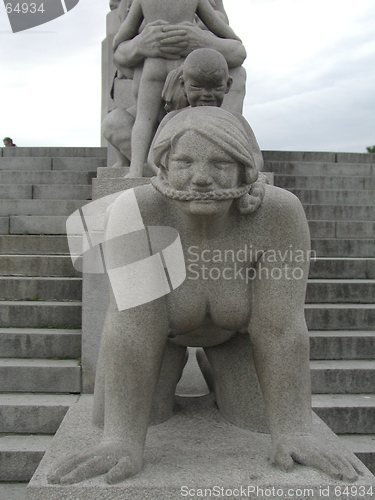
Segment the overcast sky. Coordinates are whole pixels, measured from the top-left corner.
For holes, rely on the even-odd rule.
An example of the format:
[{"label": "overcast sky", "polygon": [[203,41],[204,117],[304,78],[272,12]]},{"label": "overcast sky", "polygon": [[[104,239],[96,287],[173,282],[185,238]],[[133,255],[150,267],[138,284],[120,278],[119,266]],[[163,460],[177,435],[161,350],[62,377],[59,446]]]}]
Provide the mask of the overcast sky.
[{"label": "overcast sky", "polygon": [[[232,26],[242,39],[249,55],[245,63],[248,76],[244,114],[252,126],[262,149],[304,150],[365,152],[366,147],[375,143],[375,0],[223,0]],[[105,17],[109,9],[107,0],[80,0],[77,6],[65,15],[49,23],[24,32],[12,34],[3,2],[0,3],[0,88],[1,94],[0,117],[0,135],[12,137],[19,146],[100,146],[101,78],[101,42],[105,35]]]}]

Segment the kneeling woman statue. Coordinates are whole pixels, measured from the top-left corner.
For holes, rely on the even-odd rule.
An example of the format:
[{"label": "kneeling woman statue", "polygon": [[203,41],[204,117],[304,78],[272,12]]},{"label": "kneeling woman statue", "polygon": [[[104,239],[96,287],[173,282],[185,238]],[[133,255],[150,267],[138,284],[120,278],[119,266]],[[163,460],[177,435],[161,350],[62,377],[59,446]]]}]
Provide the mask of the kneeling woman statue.
[{"label": "kneeling woman statue", "polygon": [[[160,172],[151,184],[130,190],[137,207],[131,207],[129,191],[125,191],[111,207],[106,228],[106,240],[115,240],[125,220],[137,216],[146,228],[152,226],[173,228],[179,232],[186,266],[186,278],[181,285],[166,295],[138,306],[119,311],[113,292],[102,338],[95,393],[94,422],[105,426],[102,443],[65,461],[50,478],[51,482],[72,483],[105,473],[108,483],[116,483],[141,471],[146,432],[150,420],[165,420],[171,415],[175,388],[184,366],[187,346],[198,346],[204,349],[206,363],[213,374],[217,404],[227,419],[235,424],[263,432],[265,420],[272,439],[271,461],[284,470],[292,470],[294,461],[321,470],[336,478],[353,481],[359,475],[355,464],[343,453],[339,455],[312,435],[312,418],[309,361],[309,340],[304,315],[304,302],[309,265],[308,260],[310,245],[309,229],[301,203],[292,193],[266,184],[256,170],[250,144],[240,122],[231,114],[219,108],[197,107],[180,112],[162,130],[155,144],[154,161]],[[140,260],[139,248],[114,245],[107,248],[108,268],[115,268],[122,255],[133,251],[133,261]]]}]

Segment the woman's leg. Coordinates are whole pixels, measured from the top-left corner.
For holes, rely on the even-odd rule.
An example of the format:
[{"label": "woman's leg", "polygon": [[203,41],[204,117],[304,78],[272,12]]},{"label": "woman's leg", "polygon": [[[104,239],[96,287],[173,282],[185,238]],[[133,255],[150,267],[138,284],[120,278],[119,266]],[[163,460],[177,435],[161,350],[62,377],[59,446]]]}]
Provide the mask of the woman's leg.
[{"label": "woman's leg", "polygon": [[268,432],[267,418],[263,399],[254,365],[252,349],[249,334],[237,334],[229,341],[221,345],[204,349],[208,361],[212,371],[207,370],[208,366],[201,353],[198,356],[198,362],[203,372],[210,385],[214,384],[214,390],[218,407],[227,420],[235,425],[258,432]]},{"label": "woman's leg", "polygon": [[158,424],[170,418],[173,414],[174,402],[174,398],[177,384],[181,377],[183,370],[188,358],[187,348],[182,346],[176,345],[169,341],[166,342],[160,374],[154,397],[150,422],[152,424]]}]

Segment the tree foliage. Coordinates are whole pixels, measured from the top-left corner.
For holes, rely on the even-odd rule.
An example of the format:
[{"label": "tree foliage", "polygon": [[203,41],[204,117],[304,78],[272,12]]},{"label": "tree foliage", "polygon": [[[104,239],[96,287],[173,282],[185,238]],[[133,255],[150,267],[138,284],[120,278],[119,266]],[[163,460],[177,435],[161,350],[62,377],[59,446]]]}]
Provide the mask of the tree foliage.
[{"label": "tree foliage", "polygon": [[367,152],[370,153],[375,154],[375,145],[367,147],[366,148]]}]

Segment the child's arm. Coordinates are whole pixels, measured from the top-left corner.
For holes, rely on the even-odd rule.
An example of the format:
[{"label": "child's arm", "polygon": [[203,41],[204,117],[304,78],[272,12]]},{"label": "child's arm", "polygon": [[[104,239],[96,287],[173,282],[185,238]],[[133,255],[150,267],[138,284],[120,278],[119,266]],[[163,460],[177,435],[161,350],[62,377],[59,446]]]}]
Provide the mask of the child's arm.
[{"label": "child's arm", "polygon": [[129,40],[135,37],[138,33],[140,27],[144,18],[141,4],[141,0],[134,0],[128,15],[121,25],[114,39],[113,44],[113,50],[115,51],[119,44],[125,40]]},{"label": "child's arm", "polygon": [[214,6],[212,2],[210,2],[213,7],[214,7],[215,11],[221,13],[223,18],[227,25],[228,24],[229,26],[229,22],[228,17],[223,5],[223,0],[214,0]]},{"label": "child's arm", "polygon": [[217,14],[209,2],[209,0],[199,0],[196,13],[206,26],[211,31],[217,36],[223,38],[235,39],[241,41],[234,32]]}]

